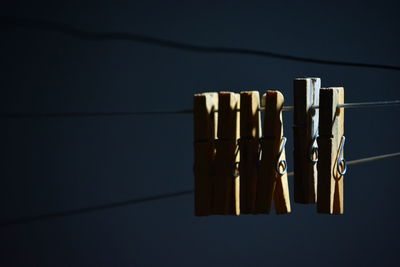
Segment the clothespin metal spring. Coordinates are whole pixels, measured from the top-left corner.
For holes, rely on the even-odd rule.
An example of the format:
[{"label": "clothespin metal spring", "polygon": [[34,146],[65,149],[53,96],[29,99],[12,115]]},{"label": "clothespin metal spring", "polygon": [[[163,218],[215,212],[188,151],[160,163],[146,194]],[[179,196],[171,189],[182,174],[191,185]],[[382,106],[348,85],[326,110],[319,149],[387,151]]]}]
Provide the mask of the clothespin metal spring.
[{"label": "clothespin metal spring", "polygon": [[[280,148],[277,161],[276,170],[277,173],[282,176],[283,175],[287,172],[287,161],[284,159],[280,159],[284,150],[287,140],[287,138],[286,137],[282,137],[281,140]],[[282,167],[282,172],[281,170]]]},{"label": "clothespin metal spring", "polygon": [[339,148],[337,164],[337,170],[340,175],[340,177],[344,175],[347,171],[347,164],[345,159],[343,156],[343,150],[345,143],[345,136],[342,136],[341,141]]},{"label": "clothespin metal spring", "polygon": [[[281,140],[280,147],[277,160],[276,169],[277,174],[281,176],[287,173],[287,162],[285,159],[281,159],[287,140],[287,138],[282,136]],[[237,161],[236,163],[235,161],[233,168],[233,172],[232,174],[235,179],[241,175],[239,173],[240,161]],[[239,153],[240,149],[240,143],[241,139],[238,139],[237,144],[237,148],[235,154],[235,158],[238,153]],[[258,162],[258,167],[260,167],[261,161],[261,155],[262,151],[260,146],[258,157],[259,161]],[[261,145],[263,138],[260,138],[259,141]]]},{"label": "clothespin metal spring", "polygon": [[309,152],[309,158],[311,162],[316,163],[318,162],[318,147],[317,145],[313,145],[315,144],[318,137],[319,136],[318,133],[316,133],[313,138],[311,144]]},{"label": "clothespin metal spring", "polygon": [[[240,166],[240,161],[236,161],[234,164],[233,168],[233,172],[232,174],[234,178],[236,178],[240,176],[239,170]],[[240,139],[238,139],[237,144],[236,150],[235,153],[235,158],[236,158],[240,150]]]}]

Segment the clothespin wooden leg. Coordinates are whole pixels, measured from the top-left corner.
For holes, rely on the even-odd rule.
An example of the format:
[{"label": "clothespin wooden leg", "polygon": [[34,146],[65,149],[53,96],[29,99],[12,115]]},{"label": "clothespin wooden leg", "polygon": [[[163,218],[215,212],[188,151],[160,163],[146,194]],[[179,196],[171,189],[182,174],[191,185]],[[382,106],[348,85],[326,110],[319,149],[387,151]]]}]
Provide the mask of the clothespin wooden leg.
[{"label": "clothespin wooden leg", "polygon": [[195,189],[195,216],[206,216],[212,214],[213,181],[212,168],[215,157],[215,149],[214,142],[216,135],[217,123],[217,119],[214,111],[218,109],[218,93],[214,93],[194,94],[194,101],[193,105],[194,109],[194,163]]},{"label": "clothespin wooden leg", "polygon": [[240,188],[239,177],[236,170],[237,162],[239,162],[238,144],[239,132],[239,121],[240,95],[238,94],[227,92],[220,92],[219,95],[218,122],[218,127],[216,145],[216,175],[214,185],[214,199],[213,210],[214,214],[240,214],[240,203],[239,192]]},{"label": "clothespin wooden leg", "polygon": [[295,202],[306,204],[316,202],[317,194],[317,172],[318,148],[316,139],[318,135],[318,127],[319,113],[318,109],[311,108],[319,105],[319,94],[321,83],[320,78],[299,78],[294,80],[294,167],[294,194]]},{"label": "clothespin wooden leg", "polygon": [[343,148],[344,144],[344,109],[336,107],[340,104],[344,104],[344,88],[339,88],[326,88],[320,90],[320,118],[318,144],[319,149],[318,172],[318,188],[317,211],[320,213],[339,214],[343,214],[343,183],[346,166],[344,161],[341,160],[345,157]]},{"label": "clothespin wooden leg", "polygon": [[265,107],[264,124],[264,136],[262,137],[261,146],[262,152],[259,178],[258,179],[256,211],[260,213],[270,213],[272,202],[274,199],[276,212],[279,214],[289,213],[291,209],[288,183],[286,169],[287,171],[287,166],[285,158],[285,152],[284,147],[286,140],[283,136],[282,109],[284,101],[283,95],[278,91],[268,91],[263,97],[263,102]]},{"label": "clothespin wooden leg", "polygon": [[256,194],[258,174],[257,170],[259,162],[259,138],[261,133],[260,102],[259,92],[255,91],[249,91],[247,92],[241,92],[240,97],[240,132],[241,136],[239,141],[240,155],[240,209],[241,213],[249,214],[250,213],[255,213]]}]

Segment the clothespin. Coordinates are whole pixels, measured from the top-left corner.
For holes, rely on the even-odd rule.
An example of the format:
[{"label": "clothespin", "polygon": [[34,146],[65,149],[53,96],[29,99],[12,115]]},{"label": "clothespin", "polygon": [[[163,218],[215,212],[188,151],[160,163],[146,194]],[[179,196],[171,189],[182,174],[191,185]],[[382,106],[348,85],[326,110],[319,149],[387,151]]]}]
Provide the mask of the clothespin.
[{"label": "clothespin", "polygon": [[344,103],[344,88],[338,87],[336,88],[323,88],[320,92],[320,105],[319,103],[320,118],[318,144],[320,156],[318,162],[318,187],[317,210],[320,213],[339,214],[343,214],[343,182],[346,171],[346,162],[344,158],[344,146],[345,142],[344,129],[344,109],[337,106]]},{"label": "clothespin", "polygon": [[194,110],[194,163],[195,189],[195,216],[207,216],[212,214],[213,192],[213,182],[215,174],[213,167],[215,159],[215,142],[217,126],[217,121],[216,110],[218,110],[218,93],[205,93],[194,95],[194,100],[193,104]]},{"label": "clothespin", "polygon": [[311,203],[315,203],[317,198],[317,172],[318,150],[317,140],[318,134],[318,129],[319,113],[318,109],[311,108],[319,105],[319,95],[321,83],[320,78],[299,78],[294,80],[294,153],[294,194],[295,202],[306,204]]},{"label": "clothespin", "polygon": [[272,202],[274,200],[276,213],[279,214],[290,213],[291,211],[287,173],[287,166],[285,154],[285,147],[286,139],[283,135],[282,111],[284,100],[283,95],[278,91],[268,91],[263,97],[263,103],[265,108],[263,137],[261,139],[261,159],[257,189],[256,211],[259,213],[270,213]]},{"label": "clothespin", "polygon": [[240,212],[246,214],[255,213],[256,196],[258,176],[258,169],[260,152],[259,141],[261,133],[260,101],[259,92],[257,91],[248,91],[246,92],[241,92],[240,97],[240,137],[239,141],[240,157],[240,163],[239,167],[240,171]]},{"label": "clothespin", "polygon": [[216,157],[215,161],[216,167],[216,176],[214,182],[214,191],[213,214],[225,214],[240,215],[240,201],[239,194],[240,186],[238,170],[239,154],[238,140],[239,136],[239,120],[240,96],[241,95],[229,92],[220,92],[219,95],[218,120],[218,127],[216,145]]}]

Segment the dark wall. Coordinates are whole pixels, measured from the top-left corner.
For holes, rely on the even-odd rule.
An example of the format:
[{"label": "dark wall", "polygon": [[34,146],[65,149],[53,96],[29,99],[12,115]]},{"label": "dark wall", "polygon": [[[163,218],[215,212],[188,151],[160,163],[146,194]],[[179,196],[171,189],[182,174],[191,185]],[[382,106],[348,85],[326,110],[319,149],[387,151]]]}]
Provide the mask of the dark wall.
[{"label": "dark wall", "polygon": [[[324,266],[397,266],[400,235],[398,197],[400,182],[398,175],[398,158],[351,167],[345,181],[345,215],[331,216],[317,214],[313,205],[293,205],[293,214],[285,216],[220,216],[197,218],[193,216],[193,195],[187,195],[85,214],[0,228],[0,266]],[[159,110],[191,108],[193,94],[205,91],[230,90],[234,91],[278,89],[282,91],[288,104],[292,104],[292,80],[297,77],[321,77],[323,86],[345,86],[346,102],[400,99],[398,72],[374,69],[322,65],[251,56],[194,53],[129,42],[98,42],[84,41],[55,32],[11,27],[0,27],[0,112],[77,112]],[[101,117],[92,118],[0,119],[0,219],[4,220],[98,205],[118,201],[193,189],[192,117],[188,115],[166,115],[160,116]],[[74,2],[6,1],[0,2],[0,16],[46,19],[93,31],[117,31],[139,33],[188,43],[258,49],[307,57],[395,65],[400,65],[399,8],[398,1],[217,1],[108,1]],[[346,111],[346,158],[350,160],[367,156],[399,151],[399,107]],[[289,169],[292,169],[292,112],[284,114]]]}]

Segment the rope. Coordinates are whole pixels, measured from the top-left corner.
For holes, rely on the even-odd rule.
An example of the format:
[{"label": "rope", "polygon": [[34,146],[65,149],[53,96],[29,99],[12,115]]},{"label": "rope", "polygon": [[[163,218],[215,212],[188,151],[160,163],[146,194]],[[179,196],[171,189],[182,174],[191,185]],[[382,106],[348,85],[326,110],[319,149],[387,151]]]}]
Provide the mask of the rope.
[{"label": "rope", "polygon": [[[170,110],[146,111],[124,112],[86,112],[45,113],[11,113],[7,112],[3,113],[0,113],[0,118],[12,118],[16,119],[27,118],[65,118],[88,117],[97,117],[120,116],[130,116],[153,115],[162,115],[185,114],[192,114],[194,110],[190,109],[180,109],[178,110]],[[361,108],[374,107],[393,106],[400,105],[400,100],[395,100],[393,101],[379,101],[371,102],[349,103],[338,105],[339,108]],[[285,111],[289,111],[294,110],[294,106],[284,106],[282,110]],[[266,109],[262,106],[259,111],[263,111]],[[319,108],[319,106],[313,106],[313,108]]]},{"label": "rope", "polygon": [[194,52],[217,54],[233,54],[257,56],[275,58],[285,60],[325,65],[330,65],[354,67],[370,68],[388,70],[400,71],[400,66],[377,64],[351,62],[343,61],[339,61],[304,57],[277,53],[268,51],[240,48],[235,48],[216,46],[207,46],[191,44],[153,37],[145,35],[125,32],[94,32],[82,30],[63,23],[52,21],[36,19],[19,18],[3,17],[0,17],[0,26],[14,28],[18,27],[32,29],[46,30],[56,32],[74,37],[82,40],[106,42],[107,41],[127,41],[152,45]]},{"label": "rope", "polygon": [[[53,212],[45,214],[33,216],[29,216],[16,219],[1,221],[0,223],[0,227],[4,227],[25,224],[39,221],[43,221],[77,215],[116,208],[130,205],[134,205],[156,200],[166,199],[176,197],[187,195],[194,193],[194,190],[185,190],[172,193],[168,193],[162,194],[141,198],[136,198],[129,200],[117,202],[90,207],[71,210],[67,211],[57,212]],[[346,163],[349,165],[354,165],[386,159],[400,157],[400,152],[388,154],[370,157],[349,161]],[[295,172],[290,172],[287,176],[293,176]]]}]

